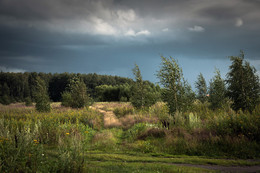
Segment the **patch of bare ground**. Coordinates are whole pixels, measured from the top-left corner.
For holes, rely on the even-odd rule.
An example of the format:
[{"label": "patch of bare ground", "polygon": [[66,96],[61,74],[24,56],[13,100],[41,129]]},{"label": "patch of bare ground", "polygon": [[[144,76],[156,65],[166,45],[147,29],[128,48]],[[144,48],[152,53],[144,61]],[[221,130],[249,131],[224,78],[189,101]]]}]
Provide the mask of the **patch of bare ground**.
[{"label": "patch of bare ground", "polygon": [[104,115],[104,126],[105,128],[120,127],[122,126],[122,124],[112,111],[104,109],[106,108],[104,104],[95,104],[92,106],[90,106],[90,108],[96,110]]},{"label": "patch of bare ground", "polygon": [[208,169],[213,170],[224,172],[233,172],[240,173],[244,172],[247,173],[251,173],[260,172],[260,165],[250,166],[229,166],[213,165],[203,165],[187,164],[174,164],[172,165],[182,166],[195,167]]},{"label": "patch of bare ground", "polygon": [[120,118],[117,118],[113,111],[114,109],[122,107],[130,107],[132,106],[128,103],[120,103],[114,102],[110,103],[106,103],[98,102],[100,103],[95,103],[95,104],[89,107],[90,108],[95,110],[103,114],[104,116],[104,127],[107,128],[118,127],[122,127],[123,129],[127,129],[131,128],[134,124],[139,123],[154,123],[158,122],[158,118],[150,116],[150,115],[144,116],[146,115],[131,115],[133,114],[126,115]]}]

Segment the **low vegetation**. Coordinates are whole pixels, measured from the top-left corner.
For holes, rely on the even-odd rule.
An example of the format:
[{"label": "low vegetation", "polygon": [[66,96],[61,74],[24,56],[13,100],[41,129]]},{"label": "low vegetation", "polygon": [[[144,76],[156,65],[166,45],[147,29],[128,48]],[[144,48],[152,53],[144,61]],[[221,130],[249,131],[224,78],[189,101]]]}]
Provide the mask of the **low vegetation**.
[{"label": "low vegetation", "polygon": [[[33,106],[27,107],[22,104],[18,104],[7,106],[1,106],[0,121],[1,126],[0,133],[0,149],[1,172],[17,172],[21,171],[60,172],[68,171],[72,172],[93,171],[99,172],[111,170],[115,171],[124,170],[130,172],[134,170],[145,171],[149,172],[157,170],[167,172],[167,170],[176,171],[189,171],[193,170],[199,172],[208,170],[199,168],[191,168],[170,164],[177,163],[204,164],[248,166],[260,164],[259,161],[236,160],[239,159],[259,159],[260,147],[259,142],[260,130],[259,107],[251,114],[241,112],[237,113],[233,111],[212,111],[206,105],[206,108],[199,103],[194,104],[194,112],[180,113],[176,112],[173,118],[168,112],[168,108],[165,103],[159,102],[145,110],[136,109],[129,104],[123,103],[97,103],[93,106],[105,105],[104,109],[116,112],[121,112],[119,120],[123,124],[115,128],[109,128],[107,129],[103,127],[103,114],[91,108],[73,109],[63,107],[58,104],[52,104],[52,111],[49,113],[40,113],[35,111]],[[163,123],[168,121],[168,127]],[[127,123],[123,123],[127,119]]]},{"label": "low vegetation", "polygon": [[[259,79],[254,68],[244,61],[243,52],[240,57],[231,57],[232,63],[227,80],[222,79],[219,71],[217,70],[208,87],[202,74],[199,75],[196,84],[197,91],[193,92],[191,87],[183,77],[182,70],[175,59],[162,57],[162,63],[157,75],[163,88],[142,80],[141,72],[137,64],[133,70],[135,81],[118,85],[111,86],[104,84],[92,86],[93,90],[88,90],[84,82],[86,76],[78,74],[69,75],[66,85],[60,94],[62,103],[55,102],[51,104],[49,96],[52,77],[50,81],[34,73],[29,74],[30,88],[24,82],[23,96],[16,96],[14,86],[11,90],[5,81],[0,87],[0,105],[0,172],[134,172],[152,172],[156,171],[169,172],[211,172],[212,170],[197,168],[202,164],[207,164],[226,166],[249,166],[258,165],[254,171],[259,171],[260,145],[260,92]],[[20,97],[26,102],[10,104]],[[116,100],[121,102],[96,102],[92,104],[93,100],[112,101]],[[1,72],[0,79],[7,80],[1,77],[10,75]],[[179,165],[177,164],[193,164],[191,165]]]}]

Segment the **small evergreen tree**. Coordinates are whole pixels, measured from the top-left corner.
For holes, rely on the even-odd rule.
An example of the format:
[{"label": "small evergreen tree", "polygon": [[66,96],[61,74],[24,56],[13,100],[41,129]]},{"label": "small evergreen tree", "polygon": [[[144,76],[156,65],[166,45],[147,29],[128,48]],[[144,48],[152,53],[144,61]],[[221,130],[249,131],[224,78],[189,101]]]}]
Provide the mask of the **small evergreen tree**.
[{"label": "small evergreen tree", "polygon": [[145,87],[144,83],[142,79],[141,73],[138,65],[136,64],[135,63],[135,68],[133,69],[133,73],[135,77],[135,84],[134,84],[132,89],[133,93],[131,98],[131,102],[133,106],[137,108],[141,108],[144,107],[145,103]]},{"label": "small evergreen tree", "polygon": [[239,57],[230,56],[230,60],[232,61],[232,65],[229,67],[230,71],[227,75],[228,92],[228,96],[233,100],[232,108],[237,111],[240,109],[245,110],[252,112],[255,107],[259,102],[260,88],[258,75],[256,73],[256,69],[249,64],[248,62],[244,61],[244,54],[242,50],[241,53]]},{"label": "small evergreen tree", "polygon": [[158,98],[159,100],[157,92],[152,89],[153,88],[149,87],[147,83],[143,81],[139,67],[136,63],[135,65],[135,68],[133,69],[133,73],[135,77],[135,83],[132,88],[132,96],[130,100],[133,106],[140,109],[140,108],[149,107],[157,102]]},{"label": "small evergreen tree", "polygon": [[215,72],[216,74],[210,82],[209,93],[209,101],[211,104],[211,108],[214,109],[224,108],[225,104],[227,103],[226,94],[226,89],[224,80],[221,77],[220,71],[217,68]]},{"label": "small evergreen tree", "polygon": [[87,94],[87,89],[85,84],[79,77],[75,76],[70,80],[70,81],[65,92],[63,92],[62,97],[62,105],[67,106],[74,108],[81,108],[85,107],[88,103],[89,102],[89,98]]},{"label": "small evergreen tree", "polygon": [[162,96],[163,100],[168,103],[167,104],[169,108],[171,114],[173,114],[177,111],[185,111],[191,107],[194,100],[194,93],[191,89],[190,85],[184,80],[182,70],[179,66],[175,59],[172,58],[168,59],[162,56],[162,62],[161,67],[157,74],[157,75],[160,80],[160,82],[164,87],[162,94]]},{"label": "small evergreen tree", "polygon": [[51,108],[50,103],[48,92],[45,82],[39,77],[37,77],[36,80],[36,90],[34,94],[35,94],[36,106],[36,110],[40,112],[50,112]]},{"label": "small evergreen tree", "polygon": [[202,74],[203,73],[200,73],[195,84],[195,86],[197,90],[197,99],[198,99],[203,103],[205,103],[206,102],[208,98],[207,99],[207,94],[208,94],[206,82]]}]

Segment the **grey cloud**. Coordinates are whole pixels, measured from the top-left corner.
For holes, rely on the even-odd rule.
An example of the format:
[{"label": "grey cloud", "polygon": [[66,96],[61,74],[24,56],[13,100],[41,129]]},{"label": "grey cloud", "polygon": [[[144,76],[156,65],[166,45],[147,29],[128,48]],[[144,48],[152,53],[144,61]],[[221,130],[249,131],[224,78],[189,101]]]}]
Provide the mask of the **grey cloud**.
[{"label": "grey cloud", "polygon": [[[259,1],[229,0],[212,1],[208,0],[190,0],[186,1],[180,0],[144,0],[140,1],[130,0],[43,0],[0,0],[0,66],[9,66],[31,71],[60,72],[66,71],[87,72],[109,72],[113,73],[131,71],[130,65],[136,62],[142,64],[153,62],[153,68],[161,55],[197,59],[226,60],[228,56],[238,54],[241,48],[247,53],[250,60],[259,60],[260,33],[260,11]],[[236,27],[236,22],[240,18],[244,24]],[[151,69],[147,69],[146,76],[151,73]],[[189,29],[203,32],[190,32]],[[193,26],[200,26],[206,29],[198,28]]]},{"label": "grey cloud", "polygon": [[0,66],[0,71],[5,72],[12,72],[15,73],[24,72],[27,70],[15,68],[10,67]]},{"label": "grey cloud", "polygon": [[216,20],[227,20],[237,18],[237,17],[242,15],[243,13],[242,14],[239,10],[235,10],[234,7],[221,5],[219,6],[215,6],[204,9],[199,12],[200,15],[204,17],[207,17],[212,18]]}]

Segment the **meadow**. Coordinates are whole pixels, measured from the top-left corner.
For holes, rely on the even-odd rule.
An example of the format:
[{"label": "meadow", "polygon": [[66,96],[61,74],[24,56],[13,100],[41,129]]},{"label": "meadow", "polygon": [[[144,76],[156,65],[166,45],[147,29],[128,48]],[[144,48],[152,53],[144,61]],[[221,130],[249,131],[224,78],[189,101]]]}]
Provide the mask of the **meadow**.
[{"label": "meadow", "polygon": [[259,105],[251,114],[241,111],[236,113],[231,109],[211,111],[207,104],[195,103],[191,111],[182,113],[176,112],[174,116],[168,115],[168,108],[165,103],[159,102],[149,108],[138,110],[132,107],[130,103],[110,102],[97,102],[88,108],[76,109],[66,108],[57,103],[52,103],[52,110],[48,113],[38,113],[33,106],[26,107],[23,102],[5,106],[0,104],[0,172],[125,172],[213,172],[227,169],[242,170],[253,168],[259,171],[260,159],[260,109]]}]

